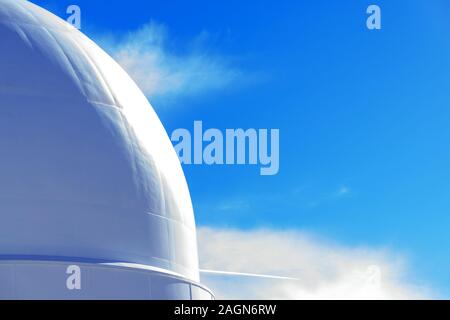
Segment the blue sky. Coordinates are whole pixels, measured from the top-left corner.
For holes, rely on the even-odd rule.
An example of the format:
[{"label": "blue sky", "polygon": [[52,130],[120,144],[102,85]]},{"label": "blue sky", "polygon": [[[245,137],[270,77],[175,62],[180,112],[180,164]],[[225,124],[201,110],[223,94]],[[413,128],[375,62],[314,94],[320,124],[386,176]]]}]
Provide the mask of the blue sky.
[{"label": "blue sky", "polygon": [[[193,120],[202,120],[206,128],[280,128],[280,173],[275,176],[259,176],[259,168],[250,166],[184,166],[190,188],[198,224],[202,226],[227,227],[249,230],[262,227],[277,230],[297,229],[313,233],[347,246],[381,247],[400,252],[408,258],[412,279],[429,284],[439,295],[448,297],[450,293],[450,150],[448,146],[450,135],[450,23],[448,18],[450,6],[445,0],[422,1],[279,1],[139,1],[37,0],[33,2],[64,18],[68,4],[78,3],[82,10],[82,31],[111,50],[126,41],[126,35],[151,23],[163,37],[163,43],[148,45],[160,49],[166,71],[171,69],[171,63],[182,64],[183,58],[192,63],[191,74],[182,79],[198,83],[195,91],[189,85],[180,85],[179,92],[157,93],[149,98],[169,133],[176,128],[192,128]],[[366,27],[366,7],[373,2],[382,8],[382,31],[369,31]],[[204,77],[191,76],[199,68],[198,63],[205,60]]]}]

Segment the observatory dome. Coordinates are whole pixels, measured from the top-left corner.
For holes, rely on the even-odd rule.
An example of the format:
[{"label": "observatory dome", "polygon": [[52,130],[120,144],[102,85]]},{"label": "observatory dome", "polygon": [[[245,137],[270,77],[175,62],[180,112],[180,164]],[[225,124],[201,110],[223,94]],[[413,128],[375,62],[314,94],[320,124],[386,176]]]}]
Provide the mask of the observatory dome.
[{"label": "observatory dome", "polygon": [[199,277],[195,227],[192,205],[186,181],[176,154],[161,122],[144,95],[122,68],[92,41],[67,23],[41,8],[27,1],[19,0],[0,0],[0,259],[24,259],[116,263],[126,263],[149,266],[175,273],[196,282]]}]

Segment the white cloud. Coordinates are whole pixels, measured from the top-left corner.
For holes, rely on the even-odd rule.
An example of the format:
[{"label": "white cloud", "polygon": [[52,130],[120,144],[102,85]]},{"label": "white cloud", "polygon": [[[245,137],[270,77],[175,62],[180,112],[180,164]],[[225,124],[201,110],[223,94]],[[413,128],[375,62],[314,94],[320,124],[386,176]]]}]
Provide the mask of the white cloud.
[{"label": "white cloud", "polygon": [[200,265],[203,269],[284,276],[295,278],[299,281],[267,279],[234,276],[202,275],[202,282],[214,291],[218,299],[405,299],[428,298],[431,294],[429,290],[421,285],[411,283],[405,279],[407,271],[403,258],[385,250],[369,248],[350,248],[329,243],[302,232],[265,230],[247,231],[202,227],[198,229]]},{"label": "white cloud", "polygon": [[100,38],[100,41],[106,49],[131,76],[138,84],[147,96],[153,99],[173,99],[179,96],[195,95],[226,87],[240,77],[240,71],[229,66],[225,58],[217,55],[209,54],[202,44],[207,37],[206,33],[200,34],[188,47],[184,52],[178,52],[169,45],[168,32],[164,26],[151,22],[132,32],[122,37],[112,36]]}]

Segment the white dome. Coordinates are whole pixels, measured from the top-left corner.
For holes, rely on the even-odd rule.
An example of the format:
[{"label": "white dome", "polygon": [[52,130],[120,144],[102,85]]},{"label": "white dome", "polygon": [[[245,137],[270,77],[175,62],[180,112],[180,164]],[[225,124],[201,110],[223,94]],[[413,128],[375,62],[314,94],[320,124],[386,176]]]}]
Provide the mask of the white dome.
[{"label": "white dome", "polygon": [[63,20],[29,2],[20,0],[0,0],[0,150],[0,258],[76,259],[83,261],[122,262],[147,265],[171,271],[195,281],[199,279],[195,227],[191,200],[182,169],[163,126],[144,95],[118,64],[94,43]]}]

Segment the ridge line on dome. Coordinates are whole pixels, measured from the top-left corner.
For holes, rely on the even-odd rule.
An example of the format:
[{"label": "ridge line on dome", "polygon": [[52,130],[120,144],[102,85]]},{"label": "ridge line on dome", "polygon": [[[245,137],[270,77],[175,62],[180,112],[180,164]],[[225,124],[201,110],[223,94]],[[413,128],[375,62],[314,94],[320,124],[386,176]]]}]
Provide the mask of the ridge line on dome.
[{"label": "ridge line on dome", "polygon": [[155,213],[148,211],[146,211],[145,214],[153,216],[174,222],[183,226],[191,230],[193,230],[195,231],[196,229],[188,225],[183,221],[179,221],[175,219],[160,215],[160,214]]},{"label": "ridge line on dome", "polygon": [[113,108],[121,112],[123,112],[123,109],[116,105],[106,103],[93,100],[89,99],[87,99],[87,102],[93,104],[98,105],[100,107],[108,107]]}]

